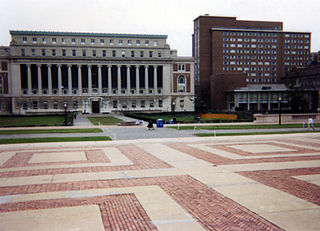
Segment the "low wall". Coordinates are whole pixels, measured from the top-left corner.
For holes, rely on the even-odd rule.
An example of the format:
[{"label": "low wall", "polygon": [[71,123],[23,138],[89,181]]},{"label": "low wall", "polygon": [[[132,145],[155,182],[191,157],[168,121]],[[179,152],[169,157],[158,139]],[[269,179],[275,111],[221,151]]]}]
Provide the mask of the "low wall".
[{"label": "low wall", "polygon": [[[309,117],[312,117],[314,121],[314,123],[320,123],[320,114],[316,113],[308,113],[304,114],[281,114],[281,123],[306,123],[307,125]],[[279,123],[279,114],[254,114],[254,123]]]},{"label": "low wall", "polygon": [[237,115],[235,114],[219,114],[208,113],[204,114],[200,114],[200,118],[203,119],[226,119],[235,120],[237,119]]}]

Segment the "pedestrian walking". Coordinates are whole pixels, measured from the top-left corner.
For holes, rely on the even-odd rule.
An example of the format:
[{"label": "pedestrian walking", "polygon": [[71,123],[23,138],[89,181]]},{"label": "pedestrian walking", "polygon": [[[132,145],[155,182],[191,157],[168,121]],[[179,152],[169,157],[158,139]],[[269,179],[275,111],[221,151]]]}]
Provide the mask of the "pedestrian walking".
[{"label": "pedestrian walking", "polygon": [[315,129],[313,123],[313,118],[311,117],[309,117],[308,122],[308,128],[312,128],[313,131],[315,131]]}]

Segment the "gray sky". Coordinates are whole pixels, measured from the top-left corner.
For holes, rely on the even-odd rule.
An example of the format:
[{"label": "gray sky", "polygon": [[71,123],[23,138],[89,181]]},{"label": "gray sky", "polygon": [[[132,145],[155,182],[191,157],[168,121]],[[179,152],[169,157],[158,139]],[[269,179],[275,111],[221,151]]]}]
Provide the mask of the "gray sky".
[{"label": "gray sky", "polygon": [[1,11],[0,18],[0,45],[9,46],[10,39],[9,30],[34,30],[57,31],[84,32],[119,33],[154,34],[163,34],[168,35],[168,43],[172,49],[177,49],[180,56],[192,56],[192,46],[193,20],[200,15],[208,14],[216,16],[234,16],[242,20],[258,20],[283,21],[284,31],[312,32],[312,51],[320,51],[320,27],[319,23],[320,1],[316,0],[0,0]]}]

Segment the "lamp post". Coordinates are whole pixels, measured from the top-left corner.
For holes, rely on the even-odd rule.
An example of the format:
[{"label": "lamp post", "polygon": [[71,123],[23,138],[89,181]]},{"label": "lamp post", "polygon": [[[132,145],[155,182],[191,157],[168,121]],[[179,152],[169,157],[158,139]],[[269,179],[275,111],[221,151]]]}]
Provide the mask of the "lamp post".
[{"label": "lamp post", "polygon": [[173,123],[177,122],[176,121],[175,116],[175,103],[173,100],[172,105],[173,119]]},{"label": "lamp post", "polygon": [[67,125],[67,105],[68,104],[64,103],[65,115],[65,123],[64,121],[66,127]]},{"label": "lamp post", "polygon": [[281,124],[281,101],[282,99],[280,95],[278,99],[279,103],[279,127]]}]

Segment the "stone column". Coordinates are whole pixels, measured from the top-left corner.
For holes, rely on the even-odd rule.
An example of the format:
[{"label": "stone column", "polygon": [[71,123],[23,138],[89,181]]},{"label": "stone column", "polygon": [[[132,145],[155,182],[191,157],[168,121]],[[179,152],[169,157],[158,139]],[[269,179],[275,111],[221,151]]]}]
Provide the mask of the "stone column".
[{"label": "stone column", "polygon": [[117,81],[118,87],[117,85],[118,89],[118,94],[121,94],[121,66],[119,65],[116,67],[118,68],[117,71]]},{"label": "stone column", "polygon": [[88,94],[91,95],[92,93],[92,78],[91,69],[91,65],[88,65]]},{"label": "stone column", "polygon": [[131,85],[130,72],[130,67],[128,64],[127,69],[127,94],[130,94]]},{"label": "stone column", "polygon": [[51,69],[51,65],[49,64],[47,65],[48,71],[48,94],[51,95],[52,93],[52,78]]},{"label": "stone column", "polygon": [[140,83],[140,81],[139,77],[140,79],[139,72],[139,65],[137,65],[136,68],[136,94],[139,94],[140,92],[140,85],[139,87]]},{"label": "stone column", "polygon": [[79,94],[82,94],[82,76],[81,69],[81,65],[78,65],[78,90]]},{"label": "stone column", "polygon": [[29,63],[27,66],[27,73],[28,87],[28,94],[31,95],[32,93],[32,88],[31,73],[31,66]]},{"label": "stone column", "polygon": [[68,65],[68,94],[71,95],[72,95],[72,78],[71,65]]},{"label": "stone column", "polygon": [[59,63],[58,68],[58,95],[61,95],[62,93],[62,75],[61,70],[61,66]]},{"label": "stone column", "polygon": [[38,94],[42,94],[42,76],[41,69],[41,65],[37,65],[37,72],[38,86]]},{"label": "stone column", "polygon": [[111,70],[111,66],[109,65],[107,66],[108,70],[108,93],[111,94],[112,92],[112,81]]},{"label": "stone column", "polygon": [[148,78],[148,66],[145,66],[145,90],[146,92],[144,93],[148,94],[149,93]]},{"label": "stone column", "polygon": [[100,65],[98,65],[98,94],[101,95],[102,95],[102,69],[101,71],[102,66]]},{"label": "stone column", "polygon": [[157,82],[157,66],[154,66],[154,93],[157,94],[157,87],[158,89]]}]

